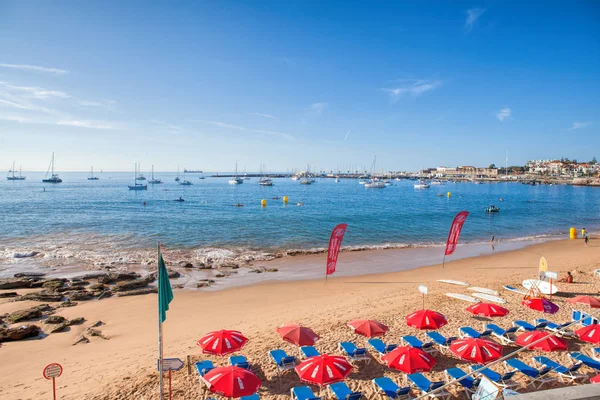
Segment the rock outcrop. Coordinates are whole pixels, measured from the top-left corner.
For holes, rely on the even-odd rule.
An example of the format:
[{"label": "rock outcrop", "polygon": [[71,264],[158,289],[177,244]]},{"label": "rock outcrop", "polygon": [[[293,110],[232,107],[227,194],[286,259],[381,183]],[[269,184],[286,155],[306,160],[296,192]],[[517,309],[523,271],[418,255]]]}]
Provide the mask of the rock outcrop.
[{"label": "rock outcrop", "polygon": [[38,326],[34,325],[25,325],[14,328],[0,328],[0,342],[12,341],[16,341],[38,336],[42,330]]}]

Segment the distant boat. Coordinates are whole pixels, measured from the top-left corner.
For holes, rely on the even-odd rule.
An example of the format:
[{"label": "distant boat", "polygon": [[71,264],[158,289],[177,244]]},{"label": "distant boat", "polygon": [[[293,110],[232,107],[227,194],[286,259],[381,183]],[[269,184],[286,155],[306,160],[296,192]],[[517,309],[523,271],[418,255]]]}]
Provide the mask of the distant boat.
[{"label": "distant boat", "polygon": [[91,166],[91,172],[90,177],[86,178],[89,180],[99,180],[99,178],[94,176],[93,170],[93,166]]},{"label": "distant boat", "polygon": [[[365,188],[385,188],[386,186],[384,182],[378,179],[372,179],[370,180],[365,182],[364,185]],[[374,160],[371,169],[371,176],[374,176],[374,172],[376,163],[376,157],[375,155]]]},{"label": "distant boat", "polygon": [[148,182],[148,183],[153,184],[162,184],[163,182],[161,180],[154,177],[154,167],[152,164],[151,174],[151,178]]},{"label": "distant boat", "polygon": [[242,184],[244,183],[243,179],[239,177],[238,176],[237,172],[238,168],[238,165],[236,161],[235,173],[235,177],[230,180],[229,179],[229,184],[235,185]]},{"label": "distant boat", "polygon": [[201,175],[197,178],[201,180],[205,179],[205,176],[203,174],[202,172]]},{"label": "distant boat", "polygon": [[[51,162],[49,167],[46,173],[45,177],[42,181],[42,182],[47,183],[61,183],[62,181],[63,180],[59,178],[59,175],[54,173],[54,153],[53,151]],[[48,178],[48,173],[51,172],[51,176],[52,177]]]},{"label": "distant boat", "polygon": [[202,174],[204,172],[201,170],[188,170],[184,168],[184,173],[198,173]]},{"label": "distant boat", "polygon": [[261,186],[273,186],[273,181],[269,178],[264,176],[264,166],[265,165],[261,164],[260,169],[260,176],[261,176],[258,181],[258,184]]},{"label": "distant boat", "polygon": [[[21,174],[21,168],[20,166],[19,174],[17,177],[15,174],[15,163],[13,160],[13,164],[12,167],[8,172],[7,176],[7,180],[15,180],[13,181],[20,180],[24,180],[27,178]],[[11,174],[12,172],[12,176]]]},{"label": "distant boat", "polygon": [[135,191],[143,190],[147,190],[147,184],[137,183],[138,173],[138,165],[136,162],[134,169],[134,185],[128,185],[129,190],[137,190]]},{"label": "distant boat", "polygon": [[336,183],[339,183],[340,181],[339,177],[336,177],[335,180]]},{"label": "distant boat", "polygon": [[175,179],[176,182],[179,182],[180,181],[179,172],[179,164],[177,170],[177,175]]},{"label": "distant boat", "polygon": [[185,172],[184,170],[184,175],[183,179],[180,183],[180,185],[189,186],[193,185],[192,182],[185,179]]},{"label": "distant boat", "polygon": [[141,165],[138,161],[138,173],[135,178],[136,181],[145,181],[146,179],[146,177],[140,172],[139,171]]},{"label": "distant boat", "polygon": [[426,189],[430,187],[430,185],[424,181],[422,180],[418,181],[420,182],[414,184],[414,188],[417,189]]},{"label": "distant boat", "polygon": [[444,183],[438,180],[432,180],[430,183],[430,185],[441,185]]},{"label": "distant boat", "polygon": [[308,177],[305,177],[300,179],[299,183],[303,185],[310,185],[315,182],[314,181],[314,180]]}]

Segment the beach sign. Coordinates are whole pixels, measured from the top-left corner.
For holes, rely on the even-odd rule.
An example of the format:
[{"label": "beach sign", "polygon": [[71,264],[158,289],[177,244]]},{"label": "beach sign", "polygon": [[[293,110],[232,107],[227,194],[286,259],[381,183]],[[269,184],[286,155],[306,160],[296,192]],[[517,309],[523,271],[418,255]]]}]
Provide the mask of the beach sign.
[{"label": "beach sign", "polygon": [[419,292],[423,294],[424,295],[428,295],[428,287],[423,285],[420,285],[418,288]]},{"label": "beach sign", "polygon": [[495,400],[501,398],[501,387],[497,385],[486,377],[482,376],[477,391],[470,397],[474,400]]},{"label": "beach sign", "polygon": [[327,281],[327,276],[332,274],[335,272],[339,253],[341,246],[342,241],[347,228],[347,224],[338,224],[332,231],[330,238],[327,255],[326,272],[326,279]]},{"label": "beach sign", "polygon": [[52,379],[53,393],[53,399],[56,400],[56,391],[55,378],[59,377],[62,375],[63,369],[61,365],[57,363],[51,363],[44,368],[43,373],[44,378],[48,380]]},{"label": "beach sign", "polygon": [[[163,367],[163,371],[178,371],[182,369],[184,365],[184,363],[181,359],[177,358],[164,358],[162,364]],[[160,372],[160,360],[158,360],[157,367]]]},{"label": "beach sign", "polygon": [[558,273],[556,272],[546,271],[545,274],[546,277],[548,278],[556,281],[558,278]]}]

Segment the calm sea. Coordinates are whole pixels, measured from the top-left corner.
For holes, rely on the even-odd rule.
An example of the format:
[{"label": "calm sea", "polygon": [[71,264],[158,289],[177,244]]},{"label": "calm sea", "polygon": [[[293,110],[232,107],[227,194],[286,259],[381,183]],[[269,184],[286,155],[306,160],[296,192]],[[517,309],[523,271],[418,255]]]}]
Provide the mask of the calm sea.
[{"label": "calm sea", "polygon": [[[127,185],[132,183],[131,173],[101,173],[98,181],[87,181],[87,173],[61,173],[63,184],[42,184],[43,173],[28,172],[26,181],[0,180],[0,204],[2,225],[0,241],[12,249],[51,246],[69,246],[74,249],[93,242],[95,246],[106,244],[119,249],[153,247],[158,240],[173,248],[214,248],[276,251],[284,249],[307,249],[326,246],[331,228],[343,221],[349,225],[344,242],[344,246],[361,246],[404,245],[429,246],[444,243],[453,217],[459,211],[466,210],[471,212],[460,236],[463,242],[487,242],[493,234],[497,240],[519,239],[566,233],[571,226],[593,230],[600,226],[600,188],[564,186],[530,186],[517,183],[477,184],[469,183],[450,183],[425,190],[414,190],[412,181],[400,181],[384,189],[366,189],[355,180],[318,179],[314,185],[302,185],[289,179],[275,179],[272,187],[259,186],[255,178],[240,185],[230,185],[227,178],[207,178],[201,181],[196,174],[187,174],[193,186],[182,186],[174,181],[175,173],[156,173],[165,183],[148,187],[148,191],[129,191]],[[491,204],[501,207],[500,213],[488,215],[483,210]],[[272,198],[289,196],[289,204]],[[260,199],[267,199],[267,207],[261,207]],[[186,202],[174,202],[181,196]],[[239,202],[245,207],[234,207]]]}]

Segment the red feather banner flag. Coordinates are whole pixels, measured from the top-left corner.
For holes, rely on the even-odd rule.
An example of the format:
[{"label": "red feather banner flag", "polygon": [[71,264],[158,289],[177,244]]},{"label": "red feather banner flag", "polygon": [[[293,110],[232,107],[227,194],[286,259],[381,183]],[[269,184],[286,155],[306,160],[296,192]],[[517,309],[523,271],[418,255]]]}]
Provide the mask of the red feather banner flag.
[{"label": "red feather banner flag", "polygon": [[461,231],[464,223],[469,213],[468,211],[462,211],[457,214],[454,219],[451,226],[448,236],[447,243],[444,256],[444,264],[445,262],[445,256],[450,255],[454,252],[458,243]]},{"label": "red feather banner flag", "polygon": [[331,234],[328,250],[327,259],[326,272],[326,276],[334,273],[336,269],[337,260],[343,238],[347,228],[347,224],[338,224],[333,230]]}]

